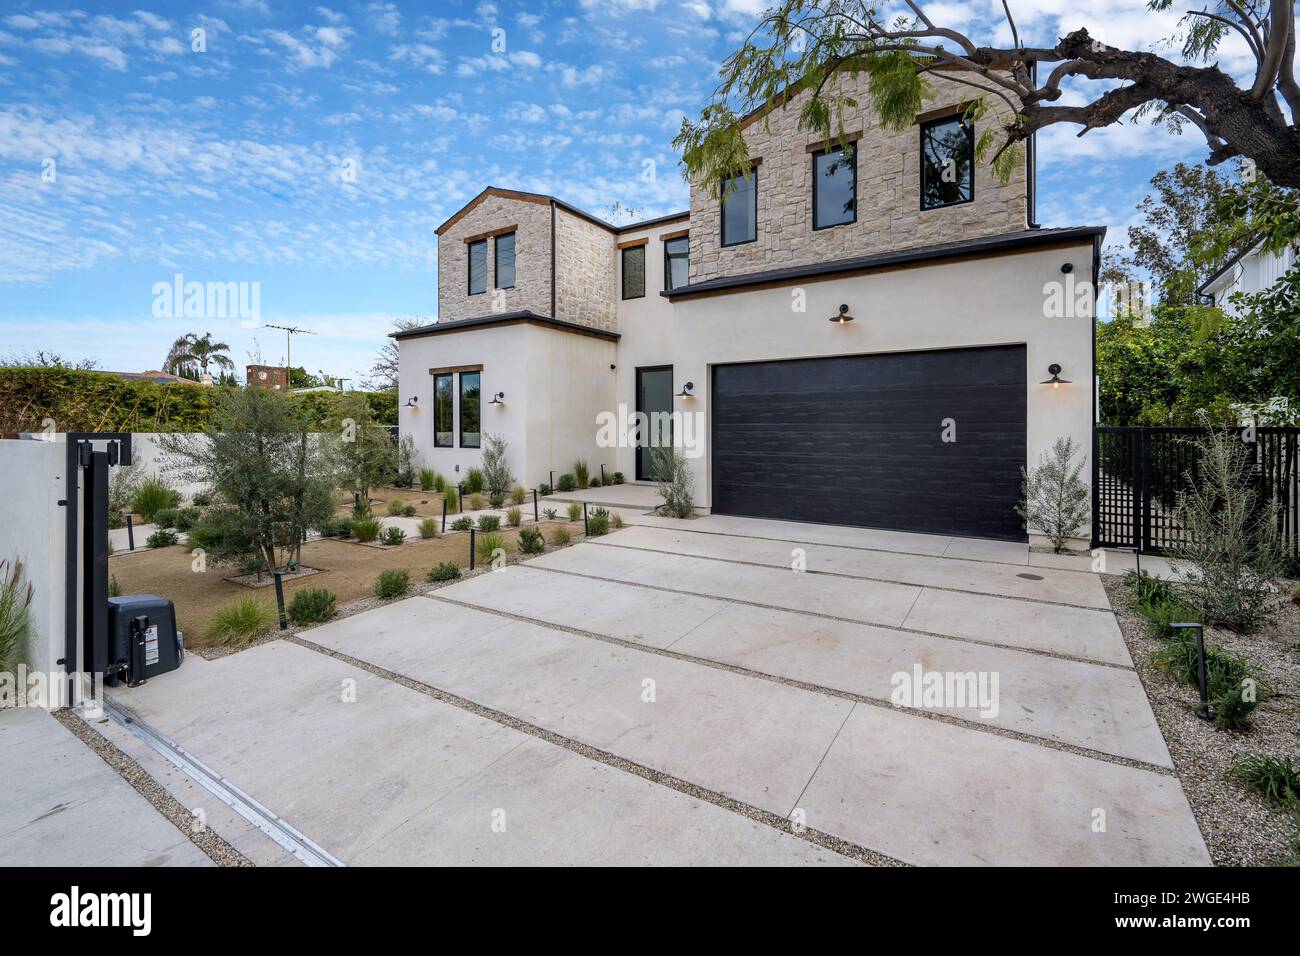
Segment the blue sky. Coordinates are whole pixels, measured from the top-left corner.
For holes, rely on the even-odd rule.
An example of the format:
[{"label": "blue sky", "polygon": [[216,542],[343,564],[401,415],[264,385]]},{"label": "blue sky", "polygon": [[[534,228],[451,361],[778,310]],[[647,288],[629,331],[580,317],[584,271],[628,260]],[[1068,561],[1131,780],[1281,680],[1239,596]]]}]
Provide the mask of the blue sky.
[{"label": "blue sky", "polygon": [[[686,209],[688,192],[670,144],[684,114],[695,114],[712,91],[718,64],[756,22],[762,0],[584,0],[573,2],[280,3],[275,0],[57,5],[8,0],[0,17],[0,354],[46,349],[118,370],[157,368],[177,334],[208,331],[230,343],[239,367],[256,347],[271,364],[283,361],[283,333],[245,328],[236,320],[156,317],[153,286],[180,273],[189,281],[259,283],[262,322],[306,326],[319,334],[294,340],[294,363],[359,380],[396,316],[436,316],[436,226],[487,184],[551,193],[607,218],[614,203],[645,218]],[[1205,155],[1199,139],[1129,125],[1076,138],[1074,128],[1053,129],[1040,136],[1039,220],[1046,225],[1104,224],[1119,242],[1155,170]],[[1138,0],[1011,0],[1022,34],[1043,45],[1081,25],[1112,45],[1156,49],[1174,30],[1178,14],[1154,15]],[[980,40],[1006,42],[1000,0],[924,5],[933,20],[967,30]],[[1240,53],[1229,47],[1223,65],[1240,67]],[[654,162],[654,182],[642,177],[647,159]],[[195,51],[194,30],[202,29],[204,50]]]}]

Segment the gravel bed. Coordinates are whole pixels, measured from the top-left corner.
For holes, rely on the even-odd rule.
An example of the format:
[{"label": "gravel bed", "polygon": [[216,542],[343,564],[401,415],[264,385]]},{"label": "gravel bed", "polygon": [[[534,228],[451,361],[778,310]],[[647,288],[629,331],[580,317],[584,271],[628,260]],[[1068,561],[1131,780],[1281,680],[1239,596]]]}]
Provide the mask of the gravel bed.
[{"label": "gravel bed", "polygon": [[1206,630],[1205,641],[1246,657],[1279,695],[1263,701],[1252,714],[1249,728],[1241,733],[1219,730],[1194,714],[1200,698],[1196,687],[1173,681],[1153,666],[1151,656],[1163,643],[1149,634],[1131,607],[1128,590],[1120,577],[1102,576],[1114,611],[1214,863],[1223,866],[1257,866],[1274,864],[1296,855],[1300,825],[1286,813],[1273,809],[1226,774],[1235,759],[1256,753],[1295,759],[1300,750],[1300,632],[1300,607],[1285,601],[1278,619],[1263,631],[1247,636],[1215,628]]}]

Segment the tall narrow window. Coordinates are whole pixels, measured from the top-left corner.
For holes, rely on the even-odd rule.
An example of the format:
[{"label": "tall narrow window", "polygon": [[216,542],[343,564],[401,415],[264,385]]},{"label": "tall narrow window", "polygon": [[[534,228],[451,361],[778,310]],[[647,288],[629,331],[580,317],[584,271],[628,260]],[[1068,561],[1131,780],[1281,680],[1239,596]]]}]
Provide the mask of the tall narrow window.
[{"label": "tall narrow window", "polygon": [[449,374],[439,374],[434,377],[434,413],[435,447],[449,448],[454,446],[453,404],[453,376]]},{"label": "tall narrow window", "polygon": [[495,237],[495,288],[502,289],[514,289],[516,272],[515,265],[515,232]]},{"label": "tall narrow window", "polygon": [[460,447],[465,448],[480,448],[480,373],[460,373]]},{"label": "tall narrow window", "polygon": [[972,123],[958,116],[923,124],[920,131],[921,209],[926,210],[968,202],[973,199],[974,148],[974,131]]},{"label": "tall narrow window", "polygon": [[721,245],[728,246],[755,241],[757,217],[757,168],[751,168],[747,173],[737,174],[724,178],[721,223]]},{"label": "tall narrow window", "polygon": [[813,154],[813,188],[814,229],[822,229],[837,225],[852,223],[856,220],[856,144],[851,143],[844,149],[835,148]]},{"label": "tall narrow window", "polygon": [[621,249],[622,270],[622,299],[628,299],[640,298],[645,296],[645,260],[646,245],[641,245]]},{"label": "tall narrow window", "polygon": [[480,240],[468,244],[468,291],[470,295],[485,293],[487,284],[487,258],[488,246],[486,240]]},{"label": "tall narrow window", "polygon": [[664,244],[664,255],[665,289],[670,290],[682,287],[688,284],[689,264],[689,239],[686,235],[668,240]]}]

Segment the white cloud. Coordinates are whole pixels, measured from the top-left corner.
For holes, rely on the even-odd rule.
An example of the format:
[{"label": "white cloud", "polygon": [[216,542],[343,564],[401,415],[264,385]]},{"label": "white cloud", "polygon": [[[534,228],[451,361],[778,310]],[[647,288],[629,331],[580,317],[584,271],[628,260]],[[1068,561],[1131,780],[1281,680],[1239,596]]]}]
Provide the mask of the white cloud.
[{"label": "white cloud", "polygon": [[421,68],[430,73],[439,74],[443,71],[444,58],[441,52],[436,48],[427,44],[418,43],[414,44],[403,44],[393,47],[390,52],[390,60],[406,63]]},{"label": "white cloud", "polygon": [[399,32],[401,16],[394,3],[375,2],[370,4],[367,9],[371,26],[378,32],[388,35],[395,35]]}]

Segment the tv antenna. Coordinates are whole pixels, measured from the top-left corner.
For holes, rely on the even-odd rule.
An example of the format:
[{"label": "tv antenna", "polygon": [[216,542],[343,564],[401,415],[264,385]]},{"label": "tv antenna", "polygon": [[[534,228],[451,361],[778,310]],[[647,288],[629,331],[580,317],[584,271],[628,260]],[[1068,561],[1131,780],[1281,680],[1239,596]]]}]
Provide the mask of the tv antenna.
[{"label": "tv antenna", "polygon": [[262,327],[281,330],[286,332],[286,374],[285,387],[287,392],[292,392],[291,381],[292,368],[291,359],[291,339],[294,334],[318,334],[311,330],[294,326],[285,326],[268,324]]}]

